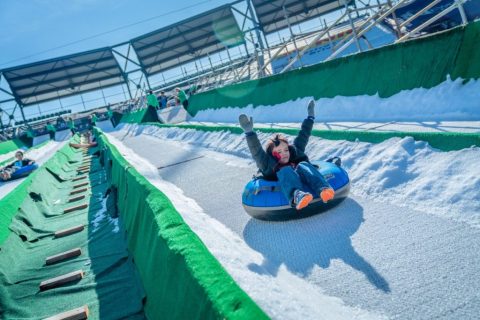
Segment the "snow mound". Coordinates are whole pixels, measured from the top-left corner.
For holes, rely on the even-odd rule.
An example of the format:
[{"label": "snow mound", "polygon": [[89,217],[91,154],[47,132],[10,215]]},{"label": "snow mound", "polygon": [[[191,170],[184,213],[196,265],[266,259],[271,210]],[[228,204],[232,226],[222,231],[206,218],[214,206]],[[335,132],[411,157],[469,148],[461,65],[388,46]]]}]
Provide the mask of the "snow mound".
[{"label": "snow mound", "polygon": [[[416,141],[411,137],[389,139],[381,143],[376,144],[360,142],[332,141],[312,136],[306,150],[310,158],[324,160],[333,156],[341,157],[343,165],[349,173],[352,183],[351,193],[368,199],[410,207],[428,213],[465,222],[476,227],[480,227],[480,169],[475,159],[480,159],[480,148],[473,147],[457,151],[442,152],[432,148],[426,142]],[[245,163],[253,164],[244,136],[225,132],[204,132],[191,129],[169,128],[161,128],[153,126],[122,125],[121,129],[132,135],[148,135],[156,138],[182,142],[186,148],[194,146],[208,149],[219,153],[242,158]],[[270,134],[259,133],[260,142],[264,143]],[[294,137],[289,136],[292,142]]]}]

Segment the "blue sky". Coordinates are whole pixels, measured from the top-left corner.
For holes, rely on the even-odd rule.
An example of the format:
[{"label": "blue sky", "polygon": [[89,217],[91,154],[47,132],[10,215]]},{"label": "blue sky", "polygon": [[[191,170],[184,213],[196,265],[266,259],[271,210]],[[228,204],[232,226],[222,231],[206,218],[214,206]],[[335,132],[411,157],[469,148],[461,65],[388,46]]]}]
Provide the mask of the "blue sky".
[{"label": "blue sky", "polygon": [[[195,0],[165,1],[145,0],[139,1],[127,0],[0,0],[0,69],[69,54],[121,43],[135,37],[232,1],[220,0]],[[68,45],[79,40],[76,44]],[[118,28],[122,29],[108,32]],[[96,36],[107,32],[107,34]],[[86,38],[91,39],[81,41]]]},{"label": "blue sky", "polygon": [[[16,66],[121,43],[135,37],[231,2],[226,0],[199,0],[163,1],[145,0],[139,1],[127,0],[0,0],[0,69]],[[27,118],[66,109],[76,112],[100,106],[109,102],[113,103],[127,99],[124,88],[117,86],[105,89],[102,93],[94,92],[53,101],[25,108]],[[0,107],[9,114],[14,114],[16,120],[21,119],[14,102],[0,103]],[[8,123],[8,115],[4,112],[2,119],[4,123]],[[12,98],[0,92],[0,100]],[[3,79],[0,86],[8,90]]]}]

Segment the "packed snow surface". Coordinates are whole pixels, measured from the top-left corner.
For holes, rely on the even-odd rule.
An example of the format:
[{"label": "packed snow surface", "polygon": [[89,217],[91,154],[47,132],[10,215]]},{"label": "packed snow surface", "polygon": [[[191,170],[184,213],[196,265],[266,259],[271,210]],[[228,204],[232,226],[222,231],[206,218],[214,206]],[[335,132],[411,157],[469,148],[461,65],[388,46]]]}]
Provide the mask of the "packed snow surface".
[{"label": "packed snow surface", "polygon": [[[412,137],[392,138],[377,144],[359,142],[335,141],[312,137],[305,151],[311,159],[325,160],[336,155],[342,159],[342,165],[348,172],[353,185],[352,192],[365,198],[401,206],[411,206],[428,213],[451,218],[464,222],[476,227],[480,227],[480,167],[477,162],[480,157],[480,148],[475,147],[449,152],[442,152],[432,148],[426,142],[416,141]],[[227,132],[207,132],[174,128],[160,128],[152,126],[125,125],[124,130],[154,137],[158,139],[179,141],[187,145],[210,149],[223,154],[234,155],[244,160],[247,165],[253,166],[254,164],[243,135],[231,134]],[[260,141],[264,143],[271,134],[258,133]]]}]

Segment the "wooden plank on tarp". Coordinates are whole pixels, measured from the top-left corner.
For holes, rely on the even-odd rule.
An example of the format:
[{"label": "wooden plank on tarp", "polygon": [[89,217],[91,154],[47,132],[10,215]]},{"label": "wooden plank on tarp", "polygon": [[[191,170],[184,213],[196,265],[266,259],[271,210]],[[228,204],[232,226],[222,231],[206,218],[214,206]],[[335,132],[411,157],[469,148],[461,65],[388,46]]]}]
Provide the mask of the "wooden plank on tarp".
[{"label": "wooden plank on tarp", "polygon": [[76,226],[61,230],[55,232],[55,238],[59,238],[73,234],[84,230],[84,225],[78,225]]},{"label": "wooden plank on tarp", "polygon": [[89,310],[87,305],[84,305],[84,306],[64,312],[44,319],[45,320],[81,320],[88,319]]},{"label": "wooden plank on tarp", "polygon": [[88,207],[88,204],[81,204],[83,205],[79,205],[77,206],[71,207],[64,209],[64,213],[69,213],[75,211],[84,209]]},{"label": "wooden plank on tarp", "polygon": [[41,291],[43,291],[55,288],[65,284],[71,282],[82,279],[84,275],[83,271],[81,270],[77,270],[57,277],[46,280],[41,282],[39,286]]},{"label": "wooden plank on tarp", "polygon": [[45,260],[46,265],[49,265],[57,263],[67,259],[75,257],[80,256],[82,252],[80,248],[75,248],[70,250],[51,256],[46,258],[46,262]]}]

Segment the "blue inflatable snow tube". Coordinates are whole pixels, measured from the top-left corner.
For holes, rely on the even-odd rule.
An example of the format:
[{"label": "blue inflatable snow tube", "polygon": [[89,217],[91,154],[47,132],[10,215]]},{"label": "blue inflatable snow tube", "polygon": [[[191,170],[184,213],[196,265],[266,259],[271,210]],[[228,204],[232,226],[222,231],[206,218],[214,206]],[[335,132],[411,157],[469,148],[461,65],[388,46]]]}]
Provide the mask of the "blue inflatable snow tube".
[{"label": "blue inflatable snow tube", "polygon": [[16,170],[11,176],[12,177],[8,180],[12,180],[22,178],[27,176],[32,172],[38,168],[38,165],[34,163],[35,164],[25,166]]},{"label": "blue inflatable snow tube", "polygon": [[335,206],[347,197],[350,189],[350,181],[347,172],[337,164],[331,162],[319,161],[311,161],[312,164],[318,167],[319,172],[323,175],[335,191],[335,198],[325,204],[319,199],[319,195],[315,195],[308,187],[304,189],[314,194],[314,200],[305,208],[298,211],[290,205],[288,201],[280,189],[278,181],[268,181],[261,178],[253,178],[245,187],[242,197],[242,203],[247,213],[253,217],[262,220],[276,220],[278,221],[302,218],[323,212]]}]

